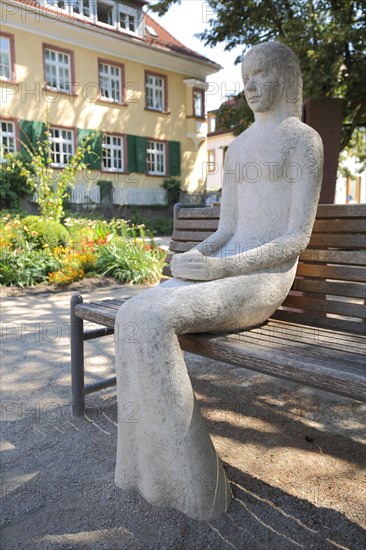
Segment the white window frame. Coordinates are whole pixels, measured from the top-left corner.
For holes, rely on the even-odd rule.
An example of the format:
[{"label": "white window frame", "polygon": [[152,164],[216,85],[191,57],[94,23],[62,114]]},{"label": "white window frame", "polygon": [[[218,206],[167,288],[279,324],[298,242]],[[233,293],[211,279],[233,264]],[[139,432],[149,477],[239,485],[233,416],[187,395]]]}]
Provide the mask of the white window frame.
[{"label": "white window frame", "polygon": [[[44,60],[46,84],[48,88],[68,93],[72,93],[72,89],[73,85],[72,80],[72,62],[70,54],[60,50],[46,47],[44,49]],[[65,80],[63,73],[68,72],[68,78]],[[55,59],[51,59],[53,53],[55,55]],[[50,56],[48,59],[47,57],[49,51]]]},{"label": "white window frame", "polygon": [[[102,145],[102,167],[103,171],[112,172],[124,172],[124,140],[123,136],[116,135],[110,134],[105,134]],[[107,166],[108,163],[111,166]]]},{"label": "white window frame", "polygon": [[146,75],[146,108],[163,112],[165,111],[165,78],[162,76],[155,75],[147,72]]},{"label": "white window frame", "polygon": [[[12,58],[11,43],[11,39],[7,36],[0,35],[0,40],[1,38],[0,45],[0,79],[5,80],[12,81],[13,62]],[[7,42],[7,48],[3,49],[2,44],[3,40]]]},{"label": "white window frame", "polygon": [[[52,162],[51,161],[51,166],[59,167],[63,167],[67,165],[71,158],[75,153],[75,138],[73,129],[64,128],[53,126],[50,127],[49,138]],[[56,155],[59,155],[60,162],[57,162]],[[59,152],[56,151],[57,144],[59,147]],[[54,134],[58,133],[58,135]]]},{"label": "white window frame", "polygon": [[[138,33],[138,9],[122,4],[118,4],[118,26],[119,30],[125,31],[134,34]],[[125,17],[125,25],[121,25],[121,15]],[[130,28],[132,25],[133,29]]]},{"label": "white window frame", "polygon": [[[0,119],[0,161],[1,163],[5,161],[4,154],[14,153],[17,151],[16,136],[16,130],[15,123],[12,121],[4,119]],[[6,130],[3,130],[3,124],[7,126]],[[10,146],[9,140],[13,142]]]},{"label": "white window frame", "polygon": [[166,175],[166,143],[161,141],[147,140],[147,173],[150,175]]},{"label": "white window frame", "polygon": [[[103,61],[99,61],[98,72],[99,70],[99,82],[101,95],[101,99],[109,101],[118,103],[122,103],[122,71],[120,66],[115,65],[107,63]],[[106,85],[102,84],[103,79],[106,83]],[[117,70],[118,74],[112,74]],[[106,90],[109,96],[105,94]]]}]

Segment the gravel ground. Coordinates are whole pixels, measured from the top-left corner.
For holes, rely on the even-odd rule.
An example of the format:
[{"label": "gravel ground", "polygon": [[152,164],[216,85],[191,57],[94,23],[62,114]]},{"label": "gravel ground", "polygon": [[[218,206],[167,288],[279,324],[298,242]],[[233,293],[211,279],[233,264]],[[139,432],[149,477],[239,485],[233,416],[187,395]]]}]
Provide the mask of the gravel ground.
[{"label": "gravel ground", "polygon": [[[366,541],[364,506],[365,502],[364,405],[356,402],[187,354],[187,364],[197,398],[214,443],[225,465],[235,497],[227,514],[212,522],[196,522],[174,510],[149,506],[137,493],[118,490],[113,483],[116,443],[116,398],[114,388],[87,397],[87,413],[85,418],[73,419],[70,412],[68,305],[71,291],[51,295],[46,287],[43,292],[2,298],[2,434],[1,443],[2,485],[1,546],[3,550],[24,549],[50,550],[57,549],[260,549],[364,549]],[[86,344],[88,383],[113,373],[113,337]],[[100,288],[83,289],[86,299],[130,295],[142,291],[141,287],[122,287]]]}]

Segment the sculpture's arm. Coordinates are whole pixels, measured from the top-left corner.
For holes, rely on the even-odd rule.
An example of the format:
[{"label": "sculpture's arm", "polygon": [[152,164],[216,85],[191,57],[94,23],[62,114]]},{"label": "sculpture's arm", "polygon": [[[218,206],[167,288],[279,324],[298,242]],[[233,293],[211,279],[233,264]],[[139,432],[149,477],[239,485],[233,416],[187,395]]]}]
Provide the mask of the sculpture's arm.
[{"label": "sculpture's arm", "polygon": [[[236,186],[235,175],[230,170],[231,163],[230,158],[230,147],[226,156],[225,167],[222,184],[222,193],[220,209],[220,216],[218,228],[212,235],[198,244],[189,251],[174,256],[170,265],[172,273],[175,277],[187,278],[187,269],[192,261],[196,260],[202,264],[207,258],[215,255],[217,251],[224,247],[229,240],[234,234],[237,222],[237,209]],[[226,171],[228,166],[228,174]]]},{"label": "sculpture's arm", "polygon": [[292,194],[290,218],[286,233],[273,240],[255,248],[243,251],[234,255],[225,255],[225,247],[223,248],[221,257],[207,257],[203,258],[196,255],[188,258],[179,276],[195,280],[212,280],[227,277],[241,275],[270,268],[296,259],[306,247],[310,239],[318,202],[322,178],[323,154],[322,144],[319,135],[309,128],[304,130],[307,134],[300,140],[291,157],[291,161],[299,170],[299,175],[292,184]]}]

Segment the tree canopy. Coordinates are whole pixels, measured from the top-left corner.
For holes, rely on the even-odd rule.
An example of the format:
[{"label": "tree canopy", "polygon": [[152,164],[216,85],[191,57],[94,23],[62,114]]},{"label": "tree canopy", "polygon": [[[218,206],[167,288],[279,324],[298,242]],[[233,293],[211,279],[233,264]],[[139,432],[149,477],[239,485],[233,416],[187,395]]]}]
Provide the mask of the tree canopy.
[{"label": "tree canopy", "polygon": [[[334,97],[343,98],[343,136],[341,148],[347,147],[357,126],[366,126],[366,0],[224,0],[207,0],[206,13],[213,13],[207,24],[207,29],[198,36],[208,47],[224,42],[226,51],[242,44],[244,55],[248,49],[256,44],[268,41],[278,40],[292,48],[298,57],[303,74],[304,86],[304,98]],[[232,129],[236,135],[247,127],[251,120],[243,94],[239,94],[236,101],[227,103],[218,111],[218,127],[227,130]],[[161,0],[154,3],[150,8],[162,16],[174,3],[181,3],[181,0]],[[240,63],[240,57],[235,62]]]}]

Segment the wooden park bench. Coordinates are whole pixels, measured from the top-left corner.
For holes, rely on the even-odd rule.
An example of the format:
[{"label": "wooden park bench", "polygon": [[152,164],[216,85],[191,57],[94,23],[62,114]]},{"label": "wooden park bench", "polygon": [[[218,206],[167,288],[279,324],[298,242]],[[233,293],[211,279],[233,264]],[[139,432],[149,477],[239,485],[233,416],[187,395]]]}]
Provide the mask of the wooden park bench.
[{"label": "wooden park bench", "polygon": [[[366,262],[365,205],[319,205],[311,239],[307,248],[301,255],[292,289],[283,304],[266,323],[250,330],[216,334],[187,334],[179,338],[183,350],[203,356],[361,401],[366,401],[366,388],[364,355],[366,339],[365,308],[366,288],[365,268]],[[108,387],[116,383],[115,377],[94,384],[84,385],[84,341],[113,333],[117,311],[124,300],[114,299],[85,303],[80,295],[74,295],[71,300],[71,348],[73,415],[83,415],[85,406],[85,395]],[[217,228],[220,208],[184,208],[177,204],[175,208],[174,230],[169,248],[172,253],[180,253],[188,250],[212,234]],[[83,321],[95,322],[103,327],[83,331]]]}]

